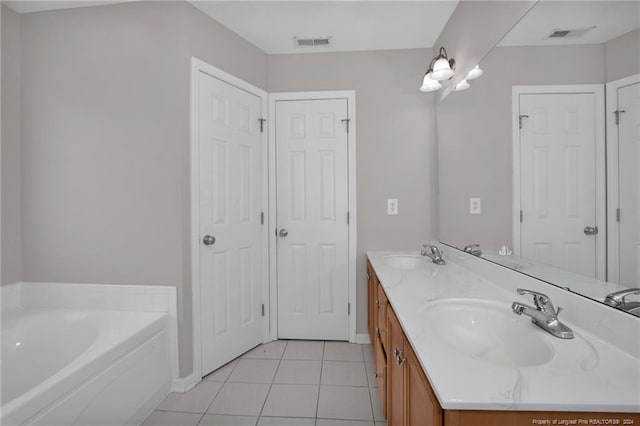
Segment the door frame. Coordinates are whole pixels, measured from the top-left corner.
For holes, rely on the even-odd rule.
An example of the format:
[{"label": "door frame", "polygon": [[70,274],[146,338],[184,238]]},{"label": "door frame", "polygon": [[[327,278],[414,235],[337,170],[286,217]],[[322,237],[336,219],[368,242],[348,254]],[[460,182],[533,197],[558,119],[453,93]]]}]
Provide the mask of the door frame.
[{"label": "door frame", "polygon": [[[193,372],[189,378],[191,387],[202,379],[201,338],[200,282],[200,261],[199,250],[200,244],[199,191],[199,151],[198,128],[198,109],[199,91],[198,78],[200,71],[217,79],[260,98],[263,118],[268,114],[267,92],[195,57],[191,57],[190,124],[190,198],[191,220],[190,229],[192,325]],[[268,226],[264,225],[262,230],[263,246],[262,274],[264,278],[262,292],[263,302],[268,306],[269,294],[269,281],[268,277],[269,261]],[[267,217],[269,213],[268,202],[268,150],[263,148],[262,157],[263,174],[262,179],[263,183],[262,188],[264,212]],[[268,314],[263,315],[263,326],[262,343],[269,341],[269,327]],[[263,147],[267,146],[267,132],[262,132],[261,141]]]},{"label": "door frame", "polygon": [[635,84],[640,83],[640,74],[636,74],[606,83],[606,114],[607,136],[607,219],[608,228],[607,241],[608,255],[607,259],[608,271],[608,281],[617,283],[619,279],[619,223],[616,216],[616,210],[619,206],[618,157],[619,153],[618,148],[618,126],[615,122],[614,112],[617,108],[618,100],[618,89]]},{"label": "door frame", "polygon": [[269,311],[270,321],[272,325],[270,337],[274,340],[278,339],[277,318],[278,312],[277,289],[277,264],[276,213],[277,202],[276,197],[276,178],[277,174],[276,165],[276,102],[281,101],[314,100],[346,99],[349,122],[348,142],[348,207],[349,211],[348,240],[348,256],[349,260],[348,275],[348,303],[350,303],[349,324],[349,342],[356,343],[357,298],[356,291],[357,216],[356,205],[356,93],[353,89],[345,91],[322,91],[269,93],[268,128],[269,132],[269,218],[268,225],[270,242],[269,248],[270,276],[270,307]]},{"label": "door frame", "polygon": [[596,119],[595,136],[596,162],[595,166],[596,180],[596,225],[605,237],[597,240],[596,247],[596,278],[605,281],[607,274],[607,234],[606,179],[605,134],[604,113],[605,109],[604,98],[604,84],[591,84],[589,85],[512,85],[512,163],[513,167],[512,200],[512,233],[514,254],[520,255],[521,233],[520,219],[521,199],[520,139],[519,116],[519,96],[525,94],[594,94]]}]

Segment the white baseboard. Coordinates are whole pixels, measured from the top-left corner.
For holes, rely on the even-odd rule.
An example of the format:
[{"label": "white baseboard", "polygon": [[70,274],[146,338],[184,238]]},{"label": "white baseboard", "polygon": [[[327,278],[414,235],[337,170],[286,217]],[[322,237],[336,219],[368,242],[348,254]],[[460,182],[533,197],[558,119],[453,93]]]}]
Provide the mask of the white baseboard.
[{"label": "white baseboard", "polygon": [[190,376],[175,378],[172,380],[170,392],[184,393],[187,392],[197,385],[202,379],[193,372]]},{"label": "white baseboard", "polygon": [[368,334],[366,333],[362,333],[364,334],[356,334],[356,339],[355,343],[360,344],[371,344],[370,338]]}]

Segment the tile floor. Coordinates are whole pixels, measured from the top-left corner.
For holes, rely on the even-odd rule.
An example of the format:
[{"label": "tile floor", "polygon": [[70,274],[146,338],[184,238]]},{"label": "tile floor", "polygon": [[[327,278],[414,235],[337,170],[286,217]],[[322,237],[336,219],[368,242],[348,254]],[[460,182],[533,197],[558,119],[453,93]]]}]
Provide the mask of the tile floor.
[{"label": "tile floor", "polygon": [[385,426],[375,382],[372,350],[370,346],[338,342],[280,340],[259,346],[207,376],[192,390],[183,394],[173,393],[167,396],[150,416],[143,422],[141,426],[266,426]]}]

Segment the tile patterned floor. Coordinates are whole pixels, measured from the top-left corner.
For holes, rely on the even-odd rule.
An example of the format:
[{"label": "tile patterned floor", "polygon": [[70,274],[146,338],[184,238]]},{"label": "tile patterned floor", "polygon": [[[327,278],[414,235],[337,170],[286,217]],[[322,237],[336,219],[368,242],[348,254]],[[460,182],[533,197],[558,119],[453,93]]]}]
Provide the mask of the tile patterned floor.
[{"label": "tile patterned floor", "polygon": [[192,390],[183,394],[173,393],[167,396],[150,416],[143,422],[142,426],[361,426],[386,426],[381,410],[373,369],[373,358],[370,345],[359,345],[342,342],[300,341],[289,341],[281,340],[259,346],[207,376]]}]

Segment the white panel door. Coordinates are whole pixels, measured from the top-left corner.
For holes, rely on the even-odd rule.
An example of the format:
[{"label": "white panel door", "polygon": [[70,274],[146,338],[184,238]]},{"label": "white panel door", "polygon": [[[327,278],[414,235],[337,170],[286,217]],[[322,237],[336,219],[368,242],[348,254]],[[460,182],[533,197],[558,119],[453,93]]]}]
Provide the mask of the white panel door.
[{"label": "white panel door", "polygon": [[595,95],[590,93],[565,94],[522,94],[519,98],[519,112],[522,124],[520,131],[521,205],[522,212],[521,235],[521,255],[546,264],[592,277],[596,277],[596,240],[604,236],[604,230],[599,230],[599,234],[590,234],[586,227],[596,227],[596,160]]},{"label": "white panel door", "polygon": [[347,99],[329,100],[277,101],[276,106],[277,216],[278,337],[296,339],[348,340],[348,225],[347,221],[348,203],[348,139],[344,119],[348,118]]},{"label": "white panel door", "polygon": [[618,89],[618,110],[621,111],[618,129],[619,157],[619,202],[620,214],[619,233],[620,283],[630,287],[640,287],[640,281],[640,83],[638,83]]},{"label": "white panel door", "polygon": [[202,374],[205,375],[262,342],[263,324],[262,309],[262,290],[263,234],[261,222],[262,202],[262,148],[258,120],[261,116],[261,98],[200,72],[199,77],[198,112],[200,251],[200,279],[201,291],[200,310]]}]

